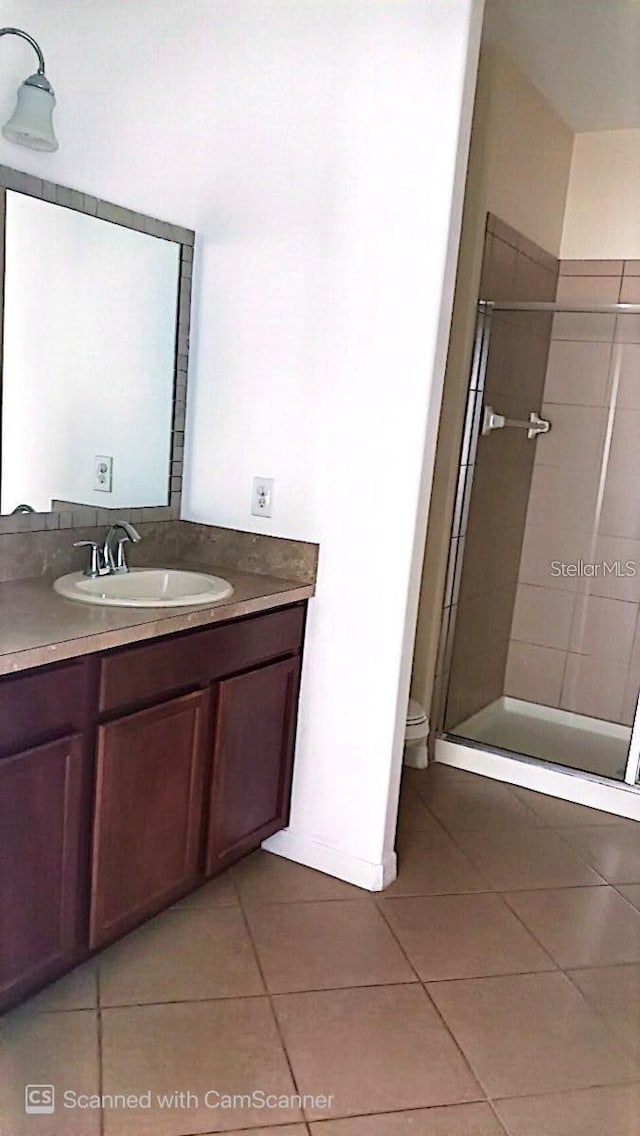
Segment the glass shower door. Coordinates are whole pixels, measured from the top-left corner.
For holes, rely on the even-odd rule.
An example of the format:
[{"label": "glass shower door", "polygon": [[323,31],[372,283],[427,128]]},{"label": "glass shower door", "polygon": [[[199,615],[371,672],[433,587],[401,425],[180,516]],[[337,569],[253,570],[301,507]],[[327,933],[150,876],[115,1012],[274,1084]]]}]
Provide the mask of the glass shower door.
[{"label": "glass shower door", "polygon": [[640,721],[634,731],[634,749],[630,744],[640,686],[640,438],[640,306],[609,305],[587,310],[548,304],[480,304],[454,535],[452,543],[443,648],[449,675],[443,727],[447,735],[613,780],[637,780],[640,749]]}]

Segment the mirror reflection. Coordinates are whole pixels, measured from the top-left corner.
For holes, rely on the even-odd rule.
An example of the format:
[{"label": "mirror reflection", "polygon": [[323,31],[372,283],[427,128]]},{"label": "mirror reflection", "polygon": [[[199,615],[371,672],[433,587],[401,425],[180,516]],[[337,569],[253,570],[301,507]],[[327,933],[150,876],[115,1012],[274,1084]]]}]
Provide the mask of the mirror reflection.
[{"label": "mirror reflection", "polygon": [[0,479],[0,512],[9,514],[24,505],[38,512],[64,509],[76,504],[110,508],[160,506],[168,503],[180,256],[179,244],[20,193],[6,191]]}]

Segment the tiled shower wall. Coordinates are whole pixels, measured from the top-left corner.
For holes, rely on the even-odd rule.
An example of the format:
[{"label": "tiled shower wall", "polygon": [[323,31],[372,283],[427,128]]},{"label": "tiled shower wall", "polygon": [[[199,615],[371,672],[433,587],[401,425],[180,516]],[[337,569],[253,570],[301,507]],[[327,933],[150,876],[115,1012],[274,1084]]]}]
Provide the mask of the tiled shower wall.
[{"label": "tiled shower wall", "polygon": [[[452,661],[445,725],[449,728],[503,694],[510,633],[535,450],[525,431],[504,429],[479,438],[475,454],[471,449],[461,470],[438,670],[444,676],[449,656]],[[484,401],[509,417],[524,418],[541,406],[552,322],[548,315],[521,313],[494,314],[484,380]],[[558,260],[491,215],[487,224],[480,298],[508,300],[554,300],[557,282]],[[483,395],[481,390],[472,392],[466,423],[481,412]],[[468,521],[461,508],[464,482],[473,476]],[[437,729],[438,707],[432,708],[432,719]],[[444,677],[436,682],[436,692],[444,686]]]},{"label": "tiled shower wall", "polygon": [[[640,632],[637,624],[640,607],[640,315],[558,313],[554,319],[542,414],[552,421],[552,432],[537,439],[504,690],[507,695],[631,725],[640,683]],[[565,261],[561,263],[557,300],[567,302],[640,303],[640,261]],[[588,575],[595,570],[579,566],[581,560],[585,565],[632,561],[638,565],[635,574]],[[578,565],[579,575],[556,574],[555,561]]]}]

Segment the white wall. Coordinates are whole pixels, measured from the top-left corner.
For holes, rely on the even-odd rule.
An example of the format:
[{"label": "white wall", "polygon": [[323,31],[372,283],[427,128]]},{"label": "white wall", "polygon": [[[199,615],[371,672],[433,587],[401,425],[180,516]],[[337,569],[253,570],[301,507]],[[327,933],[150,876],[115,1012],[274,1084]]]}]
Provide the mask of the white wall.
[{"label": "white wall", "polygon": [[[168,497],[180,245],[15,192],[7,192],[2,380],[2,437],[1,512],[10,512],[22,502],[40,511],[49,511],[53,499],[108,508],[167,505]],[[94,490],[95,456],[112,457],[112,484],[109,492]]]},{"label": "white wall", "polygon": [[565,259],[640,259],[640,129],[627,129],[576,134],[563,229],[561,257]]},{"label": "white wall", "polygon": [[[198,234],[185,515],[193,519],[321,542],[318,594],[311,606],[303,680],[291,831],[279,841],[280,851],[375,888],[394,870],[390,816],[394,812],[423,532],[417,508],[431,477],[464,172],[458,153],[461,114],[468,130],[482,0],[197,0],[86,4],[69,0],[4,0],[3,22],[19,24],[41,40],[57,97],[60,152],[49,158],[0,142],[0,160],[194,229]],[[13,55],[4,43],[0,118],[12,109],[8,91],[30,67],[28,49],[16,42]],[[276,478],[276,510],[272,522],[258,521],[248,513],[253,474]]]}]

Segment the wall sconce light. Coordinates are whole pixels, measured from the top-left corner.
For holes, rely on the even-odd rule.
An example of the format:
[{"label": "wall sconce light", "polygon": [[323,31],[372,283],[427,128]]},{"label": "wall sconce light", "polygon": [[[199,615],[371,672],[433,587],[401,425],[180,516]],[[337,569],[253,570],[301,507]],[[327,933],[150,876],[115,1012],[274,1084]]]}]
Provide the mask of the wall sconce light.
[{"label": "wall sconce light", "polygon": [[9,34],[18,36],[24,39],[32,46],[38,57],[38,71],[24,81],[18,89],[16,107],[11,117],[2,129],[3,136],[13,142],[31,149],[51,152],[58,149],[58,142],[53,129],[52,115],[56,102],[53,90],[45,74],[44,56],[37,42],[28,34],[19,28],[0,28],[0,36]]}]

